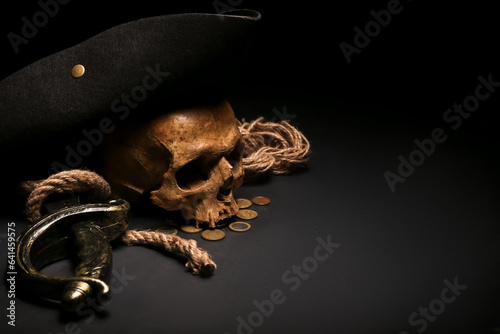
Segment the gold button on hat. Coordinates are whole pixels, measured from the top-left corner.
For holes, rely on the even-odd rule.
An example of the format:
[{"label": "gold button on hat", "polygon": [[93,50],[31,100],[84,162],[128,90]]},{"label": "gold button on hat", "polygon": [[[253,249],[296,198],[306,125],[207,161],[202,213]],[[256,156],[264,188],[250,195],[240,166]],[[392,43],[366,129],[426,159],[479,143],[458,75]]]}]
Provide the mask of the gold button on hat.
[{"label": "gold button on hat", "polygon": [[71,73],[74,78],[79,78],[83,76],[85,72],[85,67],[83,65],[79,64],[73,67]]}]

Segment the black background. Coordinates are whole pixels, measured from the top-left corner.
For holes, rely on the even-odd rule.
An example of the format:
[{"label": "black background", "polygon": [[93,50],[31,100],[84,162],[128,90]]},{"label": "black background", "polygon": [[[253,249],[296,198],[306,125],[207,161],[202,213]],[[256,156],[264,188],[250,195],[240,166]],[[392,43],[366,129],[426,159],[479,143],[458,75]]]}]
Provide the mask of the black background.
[{"label": "black background", "polygon": [[[498,291],[498,264],[500,239],[498,205],[498,150],[499,140],[498,91],[490,96],[456,132],[442,121],[443,112],[474,92],[480,75],[500,82],[498,37],[499,23],[493,4],[484,2],[441,4],[429,1],[401,1],[402,11],[348,63],[338,45],[342,42],[353,44],[355,26],[362,28],[373,19],[369,12],[387,8],[388,1],[348,2],[242,1],[236,8],[257,9],[262,15],[261,26],[239,79],[228,95],[238,117],[250,119],[262,115],[271,120],[286,105],[287,113],[312,142],[312,156],[307,169],[290,176],[269,178],[258,184],[247,184],[236,193],[244,198],[263,193],[273,200],[271,207],[259,208],[260,216],[249,233],[237,235],[229,231],[225,241],[208,243],[196,235],[195,239],[213,255],[220,268],[212,278],[193,277],[182,270],[182,265],[160,252],[140,247],[115,249],[115,266],[136,278],[95,318],[72,319],[59,314],[57,307],[18,298],[16,332],[36,331],[59,333],[69,321],[77,321],[82,333],[121,332],[236,332],[237,316],[246,317],[256,309],[251,302],[266,299],[274,288],[283,290],[287,298],[254,332],[321,333],[381,333],[418,332],[408,322],[408,316],[441,295],[443,280],[456,278],[469,288],[425,329],[424,333],[492,333],[499,326]],[[9,32],[20,33],[22,16],[30,17],[41,8],[36,1],[12,3],[0,10],[1,79],[35,60],[80,42],[111,26],[147,16],[187,12],[217,12],[211,1],[172,1],[103,2],[74,0],[60,7],[59,13],[15,54],[6,36]],[[433,128],[445,128],[448,139],[392,194],[382,173],[397,170],[399,154],[406,156],[415,149],[414,140],[428,138]],[[295,293],[280,279],[283,272],[312,255],[318,237],[330,236],[342,246],[309,277]],[[151,215],[137,216],[134,225],[144,228],[163,224],[162,215],[155,210]],[[22,211],[2,207],[6,221],[15,220],[20,233],[23,227]],[[15,164],[15,158],[3,163]]]}]

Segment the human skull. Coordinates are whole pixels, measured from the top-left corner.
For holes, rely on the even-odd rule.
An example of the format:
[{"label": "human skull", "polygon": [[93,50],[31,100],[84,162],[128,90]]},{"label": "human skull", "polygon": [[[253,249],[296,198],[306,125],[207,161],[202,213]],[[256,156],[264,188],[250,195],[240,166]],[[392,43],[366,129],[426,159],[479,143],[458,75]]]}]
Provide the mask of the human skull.
[{"label": "human skull", "polygon": [[166,113],[141,126],[121,131],[110,138],[105,154],[104,174],[111,187],[114,194],[130,201],[136,200],[142,195],[149,194],[152,203],[167,210],[179,210],[185,219],[195,219],[197,227],[200,223],[208,223],[210,227],[215,227],[216,222],[231,217],[239,211],[233,196],[233,190],[242,184],[244,175],[241,153],[242,143],[237,120],[229,103],[225,101],[220,104],[184,109]]}]

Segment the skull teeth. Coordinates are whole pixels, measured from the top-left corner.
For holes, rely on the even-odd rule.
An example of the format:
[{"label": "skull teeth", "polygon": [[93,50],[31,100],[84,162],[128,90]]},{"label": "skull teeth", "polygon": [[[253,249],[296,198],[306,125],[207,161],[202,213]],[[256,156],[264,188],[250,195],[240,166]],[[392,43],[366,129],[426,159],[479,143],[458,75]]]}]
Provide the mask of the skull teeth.
[{"label": "skull teeth", "polygon": [[200,224],[208,224],[210,229],[211,228],[215,228],[216,227],[216,223],[220,221],[221,220],[229,218],[235,214],[231,212],[233,211],[231,210],[225,209],[221,209],[221,210],[216,213],[217,214],[211,213],[208,214],[208,219],[207,221],[195,219],[196,227],[199,227]]}]

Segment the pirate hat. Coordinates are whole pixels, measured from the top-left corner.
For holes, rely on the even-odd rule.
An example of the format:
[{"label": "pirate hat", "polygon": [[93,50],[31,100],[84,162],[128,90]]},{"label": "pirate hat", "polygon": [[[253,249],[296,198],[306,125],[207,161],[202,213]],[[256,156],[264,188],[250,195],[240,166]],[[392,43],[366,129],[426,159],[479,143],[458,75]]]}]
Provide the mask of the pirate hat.
[{"label": "pirate hat", "polygon": [[260,18],[260,13],[250,10],[235,10],[217,14],[190,13],[160,16],[141,19],[113,27],[76,45],[39,60],[12,74],[0,82],[0,151],[22,153],[25,157],[50,151],[55,146],[63,146],[71,134],[85,135],[91,124],[105,134],[133,113],[137,117],[145,119],[152,116],[152,108],[137,108],[137,106],[159,101],[167,104],[187,92],[196,91],[211,95],[207,87],[217,87],[226,85],[239,62]]}]

